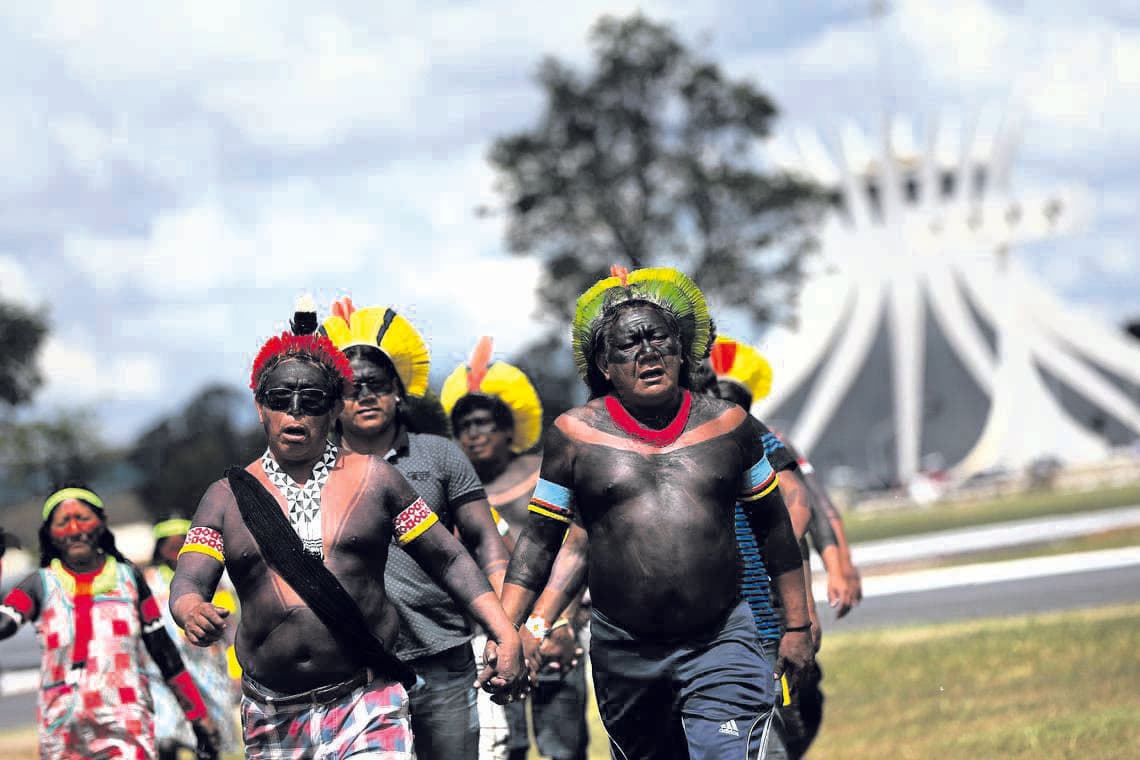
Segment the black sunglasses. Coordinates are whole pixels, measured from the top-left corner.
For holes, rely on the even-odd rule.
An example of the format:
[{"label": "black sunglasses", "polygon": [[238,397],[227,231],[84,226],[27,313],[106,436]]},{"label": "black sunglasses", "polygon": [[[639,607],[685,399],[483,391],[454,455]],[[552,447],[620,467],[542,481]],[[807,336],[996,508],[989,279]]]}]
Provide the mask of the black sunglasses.
[{"label": "black sunglasses", "polygon": [[291,389],[287,388],[272,388],[263,392],[262,396],[264,404],[272,411],[286,411],[292,408],[295,397],[299,398],[299,408],[303,413],[314,416],[328,413],[333,407],[336,402],[336,398],[325,390],[314,388]]},{"label": "black sunglasses", "polygon": [[355,400],[371,395],[378,397],[395,394],[397,390],[394,382],[390,381],[379,382],[365,380],[353,382],[352,390],[348,393],[348,398]]}]

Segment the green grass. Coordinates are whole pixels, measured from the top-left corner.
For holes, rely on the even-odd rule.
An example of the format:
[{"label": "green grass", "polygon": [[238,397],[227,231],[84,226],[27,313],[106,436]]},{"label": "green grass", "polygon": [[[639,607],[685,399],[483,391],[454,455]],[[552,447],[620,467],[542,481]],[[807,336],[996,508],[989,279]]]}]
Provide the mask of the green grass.
[{"label": "green grass", "polygon": [[856,510],[844,514],[844,522],[849,542],[854,543],[964,527],[984,525],[1007,521],[1054,515],[1069,514],[1140,504],[1140,484],[1130,486],[1075,493],[1048,492],[1030,493],[984,501],[937,504],[894,512],[861,513]]},{"label": "green grass", "polygon": [[811,755],[812,759],[876,757],[909,758],[1115,758],[1127,756],[1140,742],[1140,659],[1137,653],[1140,604],[1090,610],[879,632],[861,632],[830,635],[819,658],[825,671],[826,718]]}]

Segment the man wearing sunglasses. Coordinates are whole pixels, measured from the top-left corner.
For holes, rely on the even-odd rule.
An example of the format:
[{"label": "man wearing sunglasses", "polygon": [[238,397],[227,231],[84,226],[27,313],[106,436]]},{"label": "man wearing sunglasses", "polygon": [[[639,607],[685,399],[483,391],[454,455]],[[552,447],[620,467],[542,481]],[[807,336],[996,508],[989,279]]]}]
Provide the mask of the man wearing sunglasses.
[{"label": "man wearing sunglasses", "polygon": [[353,453],[328,442],[328,434],[354,378],[348,361],[325,336],[284,334],[267,342],[255,361],[251,380],[258,416],[269,440],[266,453],[242,470],[232,469],[206,492],[191,523],[171,587],[171,612],[192,643],[205,646],[222,636],[227,612],[209,602],[224,569],[229,571],[244,611],[236,632],[236,653],[243,670],[242,723],[248,758],[371,757],[414,758],[406,685],[415,679],[409,667],[390,653],[400,621],[385,587],[385,570],[393,542],[501,643],[497,667],[479,675],[488,688],[512,693],[525,683],[521,644],[482,571],[396,469],[377,457]]}]

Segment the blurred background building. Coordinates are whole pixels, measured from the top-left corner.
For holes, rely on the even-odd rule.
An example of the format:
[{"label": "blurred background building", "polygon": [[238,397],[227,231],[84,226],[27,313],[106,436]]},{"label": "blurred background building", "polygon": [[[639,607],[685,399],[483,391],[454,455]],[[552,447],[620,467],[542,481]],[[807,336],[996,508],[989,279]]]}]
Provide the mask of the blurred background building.
[{"label": "blurred background building", "polygon": [[919,475],[949,475],[958,480],[989,473],[1104,460],[1113,449],[1140,439],[1140,349],[1130,336],[1067,308],[1009,254],[1014,246],[1068,233],[1086,220],[1088,203],[1085,193],[1067,188],[1012,192],[1010,172],[1018,136],[1016,121],[985,110],[969,121],[950,115],[930,120],[920,136],[902,115],[885,118],[882,131],[869,135],[850,123],[831,136],[802,128],[770,147],[776,163],[834,190],[841,200],[821,235],[822,253],[801,295],[795,328],[772,331],[762,347],[776,367],[773,394],[758,405],[758,415],[789,435],[836,484],[868,490],[910,483]]}]

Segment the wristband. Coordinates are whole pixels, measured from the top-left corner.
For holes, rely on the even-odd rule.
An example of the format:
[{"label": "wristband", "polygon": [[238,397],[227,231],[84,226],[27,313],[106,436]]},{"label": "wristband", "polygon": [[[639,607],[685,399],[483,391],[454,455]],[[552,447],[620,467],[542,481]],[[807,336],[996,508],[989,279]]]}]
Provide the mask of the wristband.
[{"label": "wristband", "polygon": [[548,634],[561,627],[567,626],[571,625],[569,619],[565,617],[563,617],[556,620],[550,627]]},{"label": "wristband", "polygon": [[799,626],[791,626],[785,627],[784,631],[785,633],[806,632],[810,631],[812,626],[810,623]]},{"label": "wristband", "polygon": [[536,640],[540,640],[546,637],[551,629],[543,617],[536,615],[531,615],[527,620],[524,626]]}]

